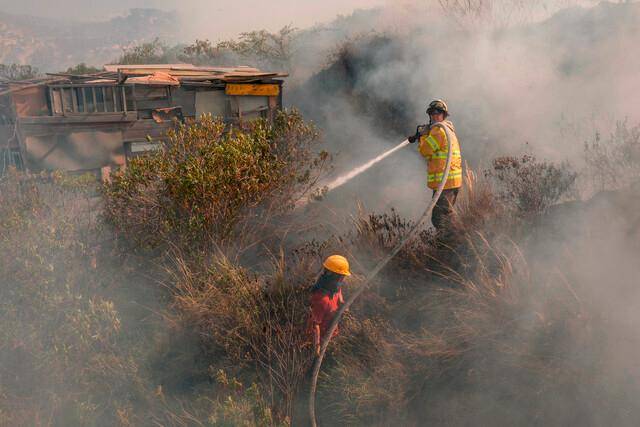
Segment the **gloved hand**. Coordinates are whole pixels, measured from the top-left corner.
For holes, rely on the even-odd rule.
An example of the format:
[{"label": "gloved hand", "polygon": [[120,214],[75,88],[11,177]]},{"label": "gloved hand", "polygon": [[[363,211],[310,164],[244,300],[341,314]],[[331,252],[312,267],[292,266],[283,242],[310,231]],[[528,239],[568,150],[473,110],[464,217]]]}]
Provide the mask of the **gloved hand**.
[{"label": "gloved hand", "polygon": [[420,137],[428,131],[428,126],[426,125],[418,125],[416,129],[416,133],[414,135],[407,137],[408,141],[411,143],[413,143],[420,139]]}]

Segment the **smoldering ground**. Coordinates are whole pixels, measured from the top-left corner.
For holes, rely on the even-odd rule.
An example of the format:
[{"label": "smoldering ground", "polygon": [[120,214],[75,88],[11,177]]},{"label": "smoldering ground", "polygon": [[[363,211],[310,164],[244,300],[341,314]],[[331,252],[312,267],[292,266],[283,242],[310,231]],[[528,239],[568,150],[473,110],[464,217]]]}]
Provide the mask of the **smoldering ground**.
[{"label": "smoldering ground", "polygon": [[[464,159],[479,173],[498,155],[527,153],[558,164],[567,159],[573,169],[582,171],[576,196],[591,197],[594,189],[586,184],[583,150],[599,134],[607,138],[621,119],[636,124],[640,111],[626,92],[638,86],[638,64],[625,53],[638,43],[639,5],[602,3],[592,8],[570,8],[540,22],[499,29],[467,31],[434,23],[423,15],[406,22],[409,32],[369,35],[342,45],[335,61],[289,99],[321,124],[327,140],[337,154],[336,169],[344,172],[393,146],[414,130],[411,125],[424,122],[423,110],[430,99],[443,96],[449,103],[462,145]],[[631,331],[637,326],[635,282],[638,232],[634,203],[636,192],[625,188],[614,195],[600,195],[590,202],[567,206],[552,219],[546,217],[535,227],[525,227],[518,239],[528,263],[513,298],[520,314],[483,323],[485,335],[502,334],[483,350],[470,351],[459,365],[440,367],[451,375],[434,373],[437,387],[424,386],[413,398],[421,418],[409,418],[415,423],[480,424],[581,423],[596,425],[609,421],[630,426],[637,410],[638,380],[635,362],[639,349]],[[431,193],[424,190],[424,166],[410,148],[326,197],[332,215],[357,208],[356,199],[373,210],[395,207],[410,218],[418,215]],[[458,326],[454,315],[425,314],[424,321],[413,327],[427,329],[448,318],[452,331]],[[402,289],[407,278],[392,274],[378,286]],[[545,354],[562,362],[547,365],[531,355]],[[548,296],[527,297],[527,285]],[[376,366],[356,372],[363,376],[378,374]],[[597,202],[610,196],[620,202],[611,204]],[[556,309],[573,313],[564,317],[551,313]],[[506,333],[499,322],[507,322],[513,326]],[[461,308],[436,298],[453,311]],[[468,379],[461,378],[458,371],[468,369]],[[409,279],[430,287],[424,278]],[[424,298],[419,300],[438,313]],[[366,259],[371,253],[354,253]],[[346,374],[347,364],[337,375]],[[352,387],[366,387],[361,381]]]},{"label": "smoldering ground", "polygon": [[[480,183],[467,185],[460,200],[461,236],[453,250],[433,253],[426,236],[412,243],[384,273],[346,319],[322,377],[318,402],[324,425],[361,424],[548,424],[633,425],[638,415],[637,398],[639,390],[637,326],[638,192],[626,184],[616,191],[591,197],[593,189],[584,192],[585,200],[558,204],[524,219],[511,209],[494,215],[492,208],[504,203],[493,193],[483,203]],[[638,84],[637,62],[627,54],[637,41],[638,5],[604,3],[594,8],[565,10],[543,21],[496,30],[473,31],[445,22],[434,9],[401,23],[409,28],[354,38],[342,53],[287,100],[320,125],[327,147],[335,153],[337,175],[397,144],[423,121],[425,104],[434,96],[448,100],[466,158],[481,178],[495,156],[526,151],[559,165],[566,158],[582,173],[582,145],[600,129],[604,144],[616,119],[627,117],[632,127],[639,113],[630,94]],[[95,263],[85,231],[72,240],[73,221],[48,217],[74,206],[58,198],[57,211],[28,199],[19,212],[34,213],[19,236],[3,234],[4,247],[16,252],[4,258],[5,323],[12,326],[4,342],[2,380],[6,420],[45,425],[81,425],[87,421],[176,425],[234,422],[275,423],[267,400],[247,383],[257,378],[248,367],[237,380],[208,370],[222,360],[233,371],[222,350],[210,351],[211,334],[205,336],[190,322],[196,317],[215,331],[230,318],[205,318],[211,299],[191,310],[183,325],[165,311],[174,283],[134,254],[126,254],[124,262],[103,244]],[[319,218],[328,224],[324,237],[334,233],[342,237],[313,252],[313,258],[282,258],[313,265],[329,250],[348,251],[361,274],[402,234],[405,218],[415,217],[427,203],[424,164],[412,146],[326,197],[317,207],[333,213]],[[359,198],[368,210],[383,211],[396,206],[401,218],[360,222],[355,232],[348,217]],[[218,272],[209,284],[241,284],[244,273],[235,265]],[[262,272],[246,274],[260,283]],[[17,219],[13,208],[2,218]],[[158,292],[156,274],[165,280]],[[627,149],[638,145],[631,137]],[[38,304],[27,298],[35,292]]]}]

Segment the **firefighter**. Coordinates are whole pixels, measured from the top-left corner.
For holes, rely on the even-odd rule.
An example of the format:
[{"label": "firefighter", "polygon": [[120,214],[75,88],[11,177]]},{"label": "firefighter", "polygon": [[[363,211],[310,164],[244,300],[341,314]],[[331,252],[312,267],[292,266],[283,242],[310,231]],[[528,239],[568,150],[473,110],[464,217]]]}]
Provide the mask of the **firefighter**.
[{"label": "firefighter", "polygon": [[[442,99],[436,99],[430,103],[426,112],[430,119],[429,125],[419,128],[415,135],[408,137],[409,143],[419,141],[419,152],[427,159],[428,167],[428,180],[427,184],[430,189],[436,191],[443,177],[447,160],[448,150],[452,149],[450,170],[443,191],[432,212],[432,222],[438,233],[442,232],[451,214],[460,188],[462,184],[462,162],[460,148],[453,124],[447,118],[449,114],[447,105]],[[452,140],[447,142],[447,133],[439,126],[432,126],[436,123],[441,123],[448,128]]]},{"label": "firefighter", "polygon": [[[321,340],[329,327],[334,316],[340,304],[344,303],[341,287],[346,277],[351,275],[349,268],[349,264],[346,258],[340,255],[331,255],[324,261],[323,265],[324,269],[317,281],[311,290],[310,305],[311,311],[309,320],[309,324],[313,338],[316,357],[320,354],[320,348]],[[336,329],[333,336],[337,334],[338,330]]]}]

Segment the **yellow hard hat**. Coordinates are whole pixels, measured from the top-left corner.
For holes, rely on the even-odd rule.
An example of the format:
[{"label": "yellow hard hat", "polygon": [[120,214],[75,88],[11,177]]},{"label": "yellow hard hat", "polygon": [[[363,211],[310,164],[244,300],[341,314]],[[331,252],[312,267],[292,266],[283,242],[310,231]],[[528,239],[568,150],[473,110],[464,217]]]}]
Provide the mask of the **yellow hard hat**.
[{"label": "yellow hard hat", "polygon": [[348,261],[344,256],[338,255],[331,255],[324,261],[323,266],[326,269],[335,273],[346,276],[350,276],[351,274],[349,269],[349,265]]}]

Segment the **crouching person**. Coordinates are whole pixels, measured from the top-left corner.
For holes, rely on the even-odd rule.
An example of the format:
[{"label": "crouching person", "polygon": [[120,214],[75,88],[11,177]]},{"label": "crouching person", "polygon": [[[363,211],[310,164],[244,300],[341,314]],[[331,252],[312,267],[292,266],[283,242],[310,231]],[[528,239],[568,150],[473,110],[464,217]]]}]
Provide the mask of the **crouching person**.
[{"label": "crouching person", "polygon": [[[341,287],[346,277],[351,275],[349,268],[349,264],[346,258],[340,255],[331,255],[323,263],[324,270],[311,290],[310,303],[311,313],[310,311],[309,325],[313,339],[314,347],[316,356],[319,356],[322,339],[325,335],[340,305],[344,303]],[[335,329],[333,336],[337,335],[338,329]]]}]

